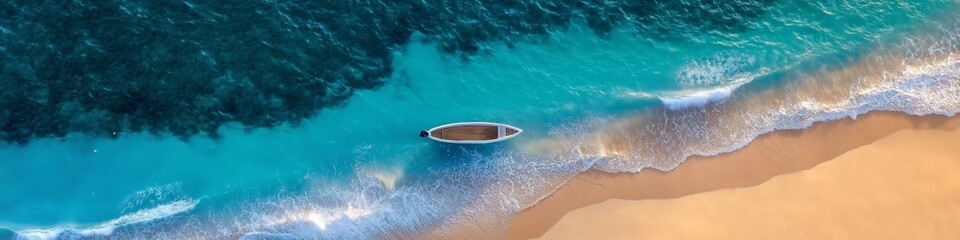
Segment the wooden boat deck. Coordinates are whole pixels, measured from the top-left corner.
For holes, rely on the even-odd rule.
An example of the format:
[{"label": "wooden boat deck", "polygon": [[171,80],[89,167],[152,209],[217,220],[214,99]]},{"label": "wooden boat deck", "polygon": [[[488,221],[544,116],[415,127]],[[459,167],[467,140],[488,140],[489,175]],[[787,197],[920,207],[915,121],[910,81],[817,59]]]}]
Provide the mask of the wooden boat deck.
[{"label": "wooden boat deck", "polygon": [[517,133],[518,131],[515,129],[510,128],[506,128],[505,131],[505,135],[503,136],[509,136]]},{"label": "wooden boat deck", "polygon": [[[490,140],[498,138],[498,133],[497,126],[456,126],[452,127],[449,127],[436,130],[430,133],[433,137],[450,140]],[[515,133],[516,131],[508,128],[507,131],[511,131]]]}]

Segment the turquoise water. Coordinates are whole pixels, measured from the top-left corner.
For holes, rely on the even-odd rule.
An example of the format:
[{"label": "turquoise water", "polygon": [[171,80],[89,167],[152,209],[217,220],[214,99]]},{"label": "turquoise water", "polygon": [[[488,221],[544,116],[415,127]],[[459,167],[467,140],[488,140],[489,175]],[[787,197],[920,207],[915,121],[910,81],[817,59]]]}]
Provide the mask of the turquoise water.
[{"label": "turquoise water", "polygon": [[[424,33],[413,33],[406,44],[390,50],[390,71],[383,85],[372,89],[356,89],[344,103],[326,107],[298,123],[284,123],[272,128],[250,127],[234,121],[218,127],[218,138],[196,135],[183,139],[172,134],[119,131],[115,137],[78,132],[61,137],[38,137],[24,144],[8,143],[0,147],[0,227],[18,232],[20,237],[43,238],[108,235],[115,237],[145,236],[162,238],[287,237],[372,238],[389,231],[412,234],[439,224],[459,225],[472,220],[500,227],[514,213],[535,202],[578,172],[594,166],[607,171],[636,171],[643,167],[671,168],[691,154],[712,154],[735,149],[756,135],[773,129],[799,128],[811,122],[859,114],[871,110],[899,110],[914,114],[954,114],[960,107],[956,91],[957,1],[898,2],[840,1],[829,3],[782,1],[766,5],[762,16],[740,19],[743,29],[731,31],[702,29],[653,35],[652,31],[680,21],[670,15],[637,24],[619,24],[608,33],[598,34],[586,18],[548,28],[544,34],[520,35],[519,40],[478,42],[476,54],[459,55],[445,51],[443,43]],[[502,122],[523,128],[525,134],[509,142],[485,146],[458,146],[441,144],[417,137],[418,130],[460,120]],[[901,62],[906,70],[867,68],[891,71],[892,77],[869,81],[859,78],[882,73],[828,77],[833,71],[886,60]],[[637,118],[650,123],[616,131],[638,147],[612,154],[608,142],[595,146],[593,133],[624,126],[624,121]],[[796,100],[792,96],[808,96],[812,88],[794,87],[807,84],[826,88],[859,84],[846,103],[828,104],[813,97]],[[789,106],[774,109],[753,108],[747,103],[778,100]],[[656,142],[647,142],[645,131],[657,132]],[[759,93],[772,89],[779,94],[775,100]],[[564,153],[543,153],[544,146]]]}]

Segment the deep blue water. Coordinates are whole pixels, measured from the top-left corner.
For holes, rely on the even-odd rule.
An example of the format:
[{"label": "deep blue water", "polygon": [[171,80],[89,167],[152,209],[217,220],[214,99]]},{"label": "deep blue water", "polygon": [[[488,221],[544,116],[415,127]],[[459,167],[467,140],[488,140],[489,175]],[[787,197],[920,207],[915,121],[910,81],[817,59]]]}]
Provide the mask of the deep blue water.
[{"label": "deep blue water", "polygon": [[[440,226],[479,229],[495,238],[513,214],[532,204],[577,173],[591,167],[614,172],[652,167],[669,171],[689,155],[710,155],[737,149],[757,135],[775,129],[803,128],[813,122],[852,116],[874,110],[951,115],[960,110],[958,1],[895,2],[839,1],[824,3],[785,1],[585,1],[377,2],[354,1],[309,3],[261,1],[223,5],[215,2],[85,1],[7,1],[0,4],[0,140],[0,226],[25,238],[109,237],[114,238],[378,238],[387,233],[408,237]],[[513,141],[484,146],[445,145],[415,136],[419,130],[459,120],[505,122],[526,130]]]}]

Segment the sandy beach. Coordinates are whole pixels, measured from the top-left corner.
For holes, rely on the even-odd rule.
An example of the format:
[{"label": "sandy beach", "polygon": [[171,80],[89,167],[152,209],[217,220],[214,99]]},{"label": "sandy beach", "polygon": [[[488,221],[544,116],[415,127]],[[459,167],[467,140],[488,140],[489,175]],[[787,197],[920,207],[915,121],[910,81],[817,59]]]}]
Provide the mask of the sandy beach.
[{"label": "sandy beach", "polygon": [[960,117],[928,116],[916,117],[890,112],[872,112],[856,118],[817,123],[807,129],[778,131],[762,135],[745,147],[734,152],[708,157],[692,157],[672,171],[645,170],[634,174],[591,171],[580,174],[541,202],[519,214],[511,223],[504,237],[508,239],[525,239],[541,237],[548,239],[634,239],[641,238],[664,239],[827,239],[843,238],[864,239],[955,239],[960,238],[960,232],[952,226],[960,225],[960,133]]}]

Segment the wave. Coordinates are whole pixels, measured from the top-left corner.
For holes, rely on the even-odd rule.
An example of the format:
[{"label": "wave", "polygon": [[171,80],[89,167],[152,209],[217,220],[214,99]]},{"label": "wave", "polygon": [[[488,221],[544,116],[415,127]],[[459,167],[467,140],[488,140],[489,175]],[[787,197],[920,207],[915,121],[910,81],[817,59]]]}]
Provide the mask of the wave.
[{"label": "wave", "polygon": [[107,236],[112,234],[116,228],[135,224],[146,223],[165,218],[192,210],[199,202],[199,200],[179,200],[152,208],[139,211],[121,216],[110,221],[88,228],[80,228],[56,227],[49,229],[30,229],[15,231],[16,236],[15,239],[60,239],[64,238],[71,239],[81,237]]},{"label": "wave", "polygon": [[677,92],[677,96],[665,96],[659,97],[666,107],[672,110],[677,110],[690,107],[699,106],[703,106],[710,102],[718,101],[729,97],[732,93],[739,85],[728,86],[705,90],[688,90]]},{"label": "wave", "polygon": [[731,52],[717,53],[711,57],[691,60],[679,68],[674,75],[676,84],[683,89],[678,90],[659,92],[628,91],[624,94],[629,97],[650,98],[657,98],[668,108],[672,110],[678,110],[686,108],[703,106],[709,103],[720,101],[727,98],[739,87],[752,81],[756,76],[763,75],[765,70],[750,71],[758,67],[753,66],[756,62],[753,57]]},{"label": "wave", "polygon": [[712,102],[716,102],[721,101],[729,97],[741,84],[731,85],[723,86],[711,89],[689,89],[674,91],[657,93],[637,92],[628,92],[624,94],[630,97],[649,98],[657,98],[669,109],[674,110],[678,110],[691,107],[700,107]]}]

